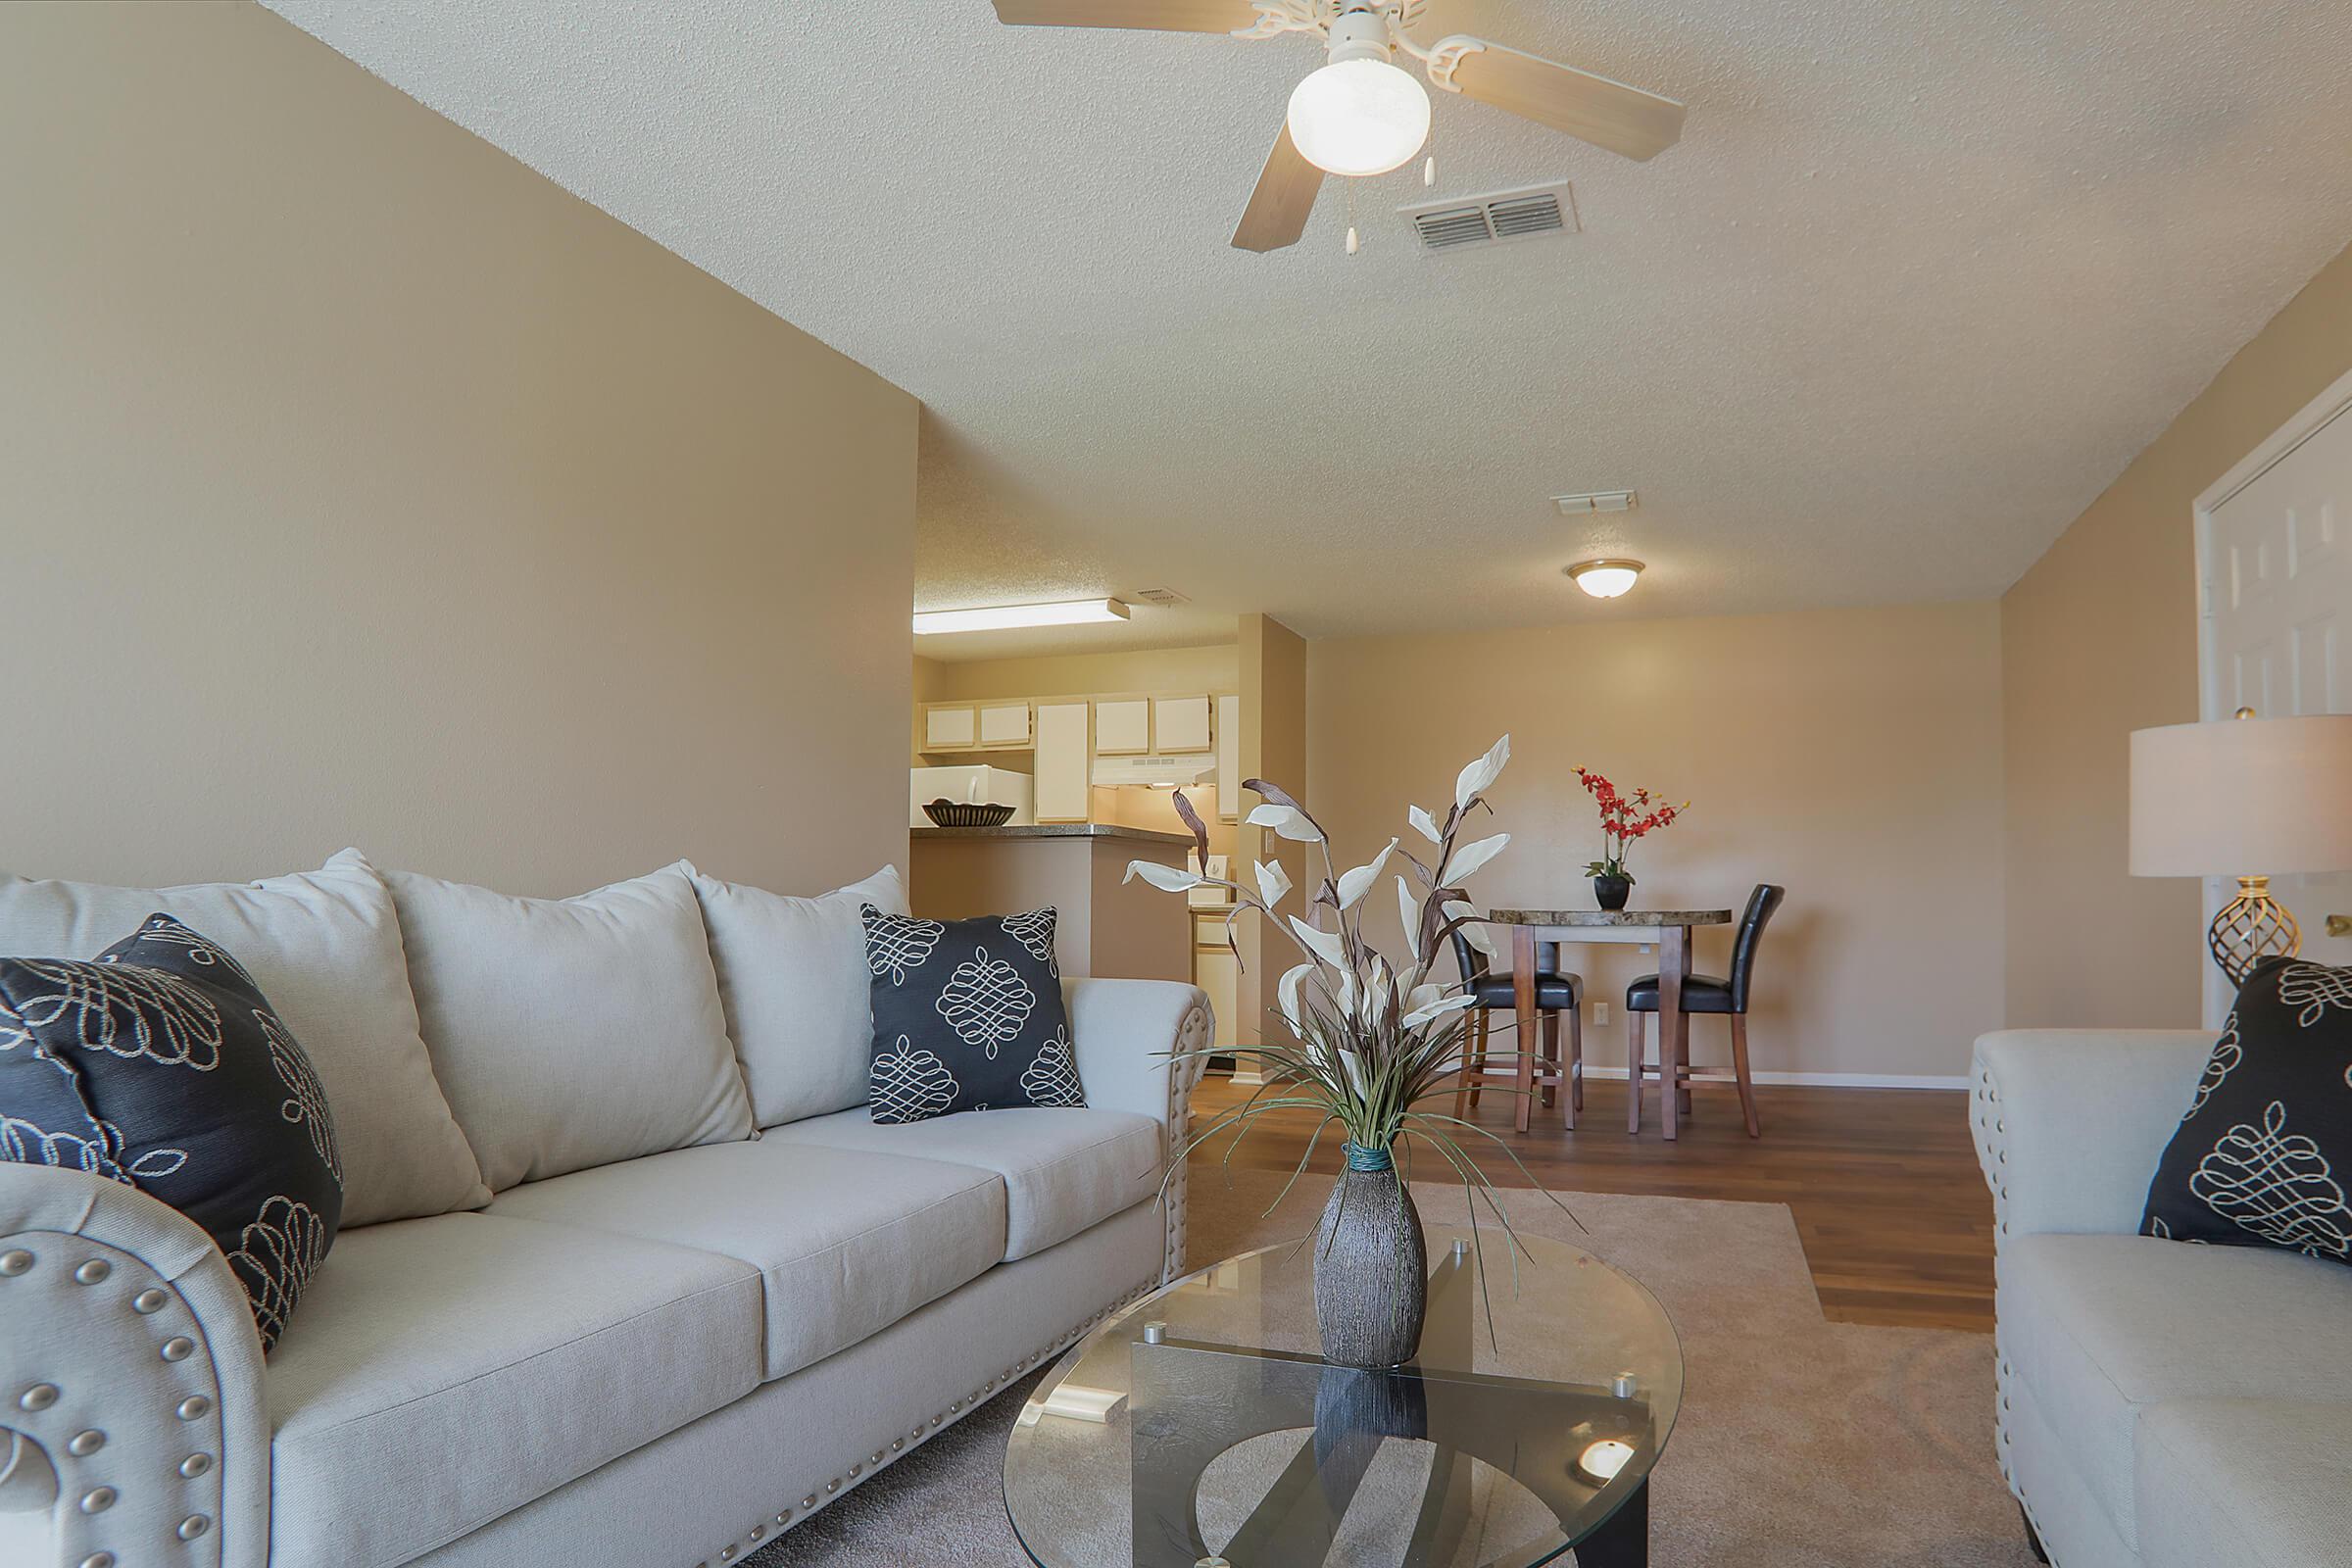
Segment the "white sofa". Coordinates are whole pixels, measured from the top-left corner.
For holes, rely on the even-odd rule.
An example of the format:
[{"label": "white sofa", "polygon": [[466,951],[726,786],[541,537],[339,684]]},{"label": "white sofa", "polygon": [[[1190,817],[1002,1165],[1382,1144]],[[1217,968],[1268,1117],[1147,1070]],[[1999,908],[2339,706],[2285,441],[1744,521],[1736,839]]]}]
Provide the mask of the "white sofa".
[{"label": "white sofa", "polygon": [[[245,960],[313,1054],[343,1131],[347,1221],[266,1364],[240,1286],[203,1231],[130,1186],[78,1170],[0,1162],[0,1561],[12,1568],[687,1568],[730,1562],[872,1477],[1182,1265],[1185,1212],[1181,1168],[1159,1200],[1163,1154],[1184,1125],[1199,1059],[1170,1057],[1213,1038],[1205,998],[1192,986],[1101,978],[1065,985],[1087,1109],[1007,1109],[879,1128],[865,1116],[854,1050],[865,972],[853,936],[858,888],[822,901],[783,901],[676,868],[576,901],[521,901],[374,870],[349,852],[317,873],[231,889],[110,890],[0,880],[0,953],[36,939],[86,956],[130,909],[175,911]],[[535,971],[534,936],[565,921],[608,948]]]},{"label": "white sofa", "polygon": [[2215,1037],[2200,1031],[2035,1031],[1990,1033],[1976,1043],[1971,1116],[1978,1153],[1995,1200],[1998,1449],[2002,1471],[2049,1559],[2063,1568],[2344,1568],[2352,1563],[2352,1267],[2270,1249],[2187,1245],[2136,1235],[2149,1183],[2171,1135],[2186,1111]]}]

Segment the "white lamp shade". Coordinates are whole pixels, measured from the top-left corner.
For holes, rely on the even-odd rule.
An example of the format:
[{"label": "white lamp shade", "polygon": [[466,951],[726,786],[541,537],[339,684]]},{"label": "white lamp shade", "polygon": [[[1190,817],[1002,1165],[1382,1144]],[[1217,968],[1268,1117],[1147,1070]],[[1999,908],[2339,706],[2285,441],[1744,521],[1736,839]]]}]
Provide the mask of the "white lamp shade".
[{"label": "white lamp shade", "polygon": [[1384,60],[1358,58],[1334,62],[1315,71],[1298,84],[1289,102],[1287,122],[1295,147],[1307,162],[1332,174],[1360,177],[1387,173],[1409,160],[1427,140],[1432,118],[1427,91],[1410,74]]},{"label": "white lamp shade", "polygon": [[2138,730],[2131,735],[2131,872],[2139,876],[2270,875],[2352,870],[2352,714],[2221,720]]}]

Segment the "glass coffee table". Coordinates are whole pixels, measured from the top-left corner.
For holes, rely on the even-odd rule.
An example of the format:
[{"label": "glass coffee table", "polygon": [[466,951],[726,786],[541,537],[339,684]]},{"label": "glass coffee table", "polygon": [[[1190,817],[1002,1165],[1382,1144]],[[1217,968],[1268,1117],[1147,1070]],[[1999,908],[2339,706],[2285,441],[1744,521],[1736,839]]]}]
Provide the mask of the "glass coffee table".
[{"label": "glass coffee table", "polygon": [[1392,1371],[1364,1371],[1328,1365],[1317,1354],[1309,1244],[1288,1243],[1226,1260],[1155,1293],[1081,1341],[1034,1392],[1008,1440],[1004,1482],[1007,1513],[1029,1558],[1046,1568],[1533,1568],[1574,1551],[1580,1568],[1647,1563],[1647,1476],[1668,1440],[1682,1394],[1682,1354],[1672,1321],[1642,1286],[1577,1247],[1532,1236],[1518,1255],[1492,1226],[1474,1249],[1469,1231],[1430,1228],[1430,1306],[1418,1360]]}]

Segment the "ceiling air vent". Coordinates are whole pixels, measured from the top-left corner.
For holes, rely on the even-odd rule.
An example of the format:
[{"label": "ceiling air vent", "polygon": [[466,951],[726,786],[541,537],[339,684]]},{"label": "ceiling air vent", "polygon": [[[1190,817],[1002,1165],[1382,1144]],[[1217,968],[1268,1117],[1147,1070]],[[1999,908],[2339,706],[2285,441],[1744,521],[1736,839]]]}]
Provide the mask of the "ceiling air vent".
[{"label": "ceiling air vent", "polygon": [[1571,185],[1562,182],[1446,201],[1420,204],[1397,209],[1415,230],[1426,252],[1449,251],[1578,232],[1579,228]]},{"label": "ceiling air vent", "polygon": [[1160,608],[1173,608],[1189,603],[1189,597],[1179,591],[1166,587],[1155,587],[1133,592],[1124,596],[1129,599]]}]

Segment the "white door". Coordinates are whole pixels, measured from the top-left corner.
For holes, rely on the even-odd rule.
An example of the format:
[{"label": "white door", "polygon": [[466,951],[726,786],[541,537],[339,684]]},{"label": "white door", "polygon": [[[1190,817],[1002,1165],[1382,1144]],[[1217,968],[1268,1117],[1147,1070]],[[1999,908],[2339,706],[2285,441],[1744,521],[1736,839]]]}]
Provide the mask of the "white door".
[{"label": "white door", "polygon": [[[2352,622],[2352,378],[2347,378],[2272,439],[2217,488],[2219,498],[2199,507],[2198,531],[2204,617],[2200,642],[2203,720],[2227,719],[2244,706],[2265,717],[2352,712],[2352,661],[2344,647]],[[2352,874],[2278,877],[2273,889],[2301,924],[2305,955],[2330,964],[2352,963],[2352,937],[2328,937],[2328,915],[2352,915]],[[2230,1001],[2226,980],[2209,960],[2204,965],[2207,1023],[2219,1027]],[[2205,911],[2208,919],[2234,890],[2234,882],[2217,878],[2207,885]]]}]

